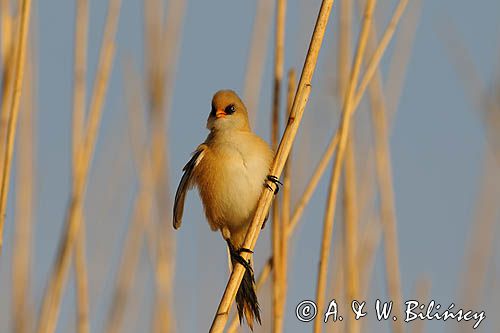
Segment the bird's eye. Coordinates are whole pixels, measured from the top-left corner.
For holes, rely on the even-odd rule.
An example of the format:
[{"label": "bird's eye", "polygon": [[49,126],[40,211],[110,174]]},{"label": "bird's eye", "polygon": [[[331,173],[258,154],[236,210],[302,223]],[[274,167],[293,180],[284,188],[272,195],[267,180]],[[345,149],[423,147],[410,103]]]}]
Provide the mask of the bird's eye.
[{"label": "bird's eye", "polygon": [[226,114],[230,115],[234,113],[236,111],[235,108],[234,104],[231,104],[227,106],[224,111],[225,111]]}]

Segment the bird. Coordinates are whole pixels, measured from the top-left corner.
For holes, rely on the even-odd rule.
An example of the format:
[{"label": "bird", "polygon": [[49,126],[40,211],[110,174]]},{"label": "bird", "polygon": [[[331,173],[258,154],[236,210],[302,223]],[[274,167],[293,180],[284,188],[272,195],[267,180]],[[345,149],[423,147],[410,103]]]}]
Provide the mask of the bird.
[{"label": "bird", "polygon": [[[269,144],[251,130],[247,109],[237,93],[232,90],[218,90],[213,97],[206,127],[210,131],[205,141],[198,146],[183,169],[183,173],[176,192],[173,209],[173,226],[176,230],[181,226],[186,194],[191,187],[197,187],[203,205],[205,216],[212,231],[219,231],[227,244],[232,266],[237,262],[245,267],[245,274],[236,296],[238,314],[241,325],[243,316],[249,327],[253,330],[254,319],[261,325],[260,311],[255,289],[255,284],[251,258],[248,262],[241,256],[242,252],[254,253],[243,247],[244,239],[257,207],[258,202],[264,186],[277,193],[279,181],[277,177],[269,175],[274,153]],[[275,184],[274,189],[267,183],[266,179]]]}]

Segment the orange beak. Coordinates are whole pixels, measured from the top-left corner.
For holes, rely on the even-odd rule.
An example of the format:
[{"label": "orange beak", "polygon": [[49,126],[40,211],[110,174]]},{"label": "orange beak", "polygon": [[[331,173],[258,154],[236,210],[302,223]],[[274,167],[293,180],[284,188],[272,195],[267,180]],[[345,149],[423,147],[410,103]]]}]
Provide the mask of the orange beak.
[{"label": "orange beak", "polygon": [[225,114],[224,110],[222,110],[218,109],[216,112],[216,117],[217,119],[223,117],[225,117],[226,114]]}]

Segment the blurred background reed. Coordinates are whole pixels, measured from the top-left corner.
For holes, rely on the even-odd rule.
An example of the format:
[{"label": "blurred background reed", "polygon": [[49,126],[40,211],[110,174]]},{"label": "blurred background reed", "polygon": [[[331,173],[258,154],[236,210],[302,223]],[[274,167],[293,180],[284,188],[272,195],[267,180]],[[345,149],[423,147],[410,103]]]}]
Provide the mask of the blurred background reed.
[{"label": "blurred background reed", "polygon": [[[212,94],[223,87],[236,90],[246,101],[254,130],[275,147],[283,132],[321,1],[278,0],[274,1],[98,0],[50,1],[0,0],[0,182],[0,332],[207,332],[227,281],[226,251],[218,233],[210,233],[195,191],[188,196],[184,227],[174,234],[171,224],[172,194],[191,151],[206,137],[205,124]],[[255,261],[263,323],[255,332],[471,332],[472,323],[376,321],[372,306],[375,299],[394,300],[396,305],[413,298],[487,312],[478,332],[500,331],[500,244],[500,83],[499,1],[335,0],[314,77],[309,102],[282,179],[285,185],[275,200],[271,217],[256,246]],[[346,321],[324,324],[298,322],[294,308],[303,299],[337,300]],[[354,322],[347,314],[352,299],[367,300],[368,317]],[[232,310],[227,332],[248,332],[247,326],[239,326]]]}]

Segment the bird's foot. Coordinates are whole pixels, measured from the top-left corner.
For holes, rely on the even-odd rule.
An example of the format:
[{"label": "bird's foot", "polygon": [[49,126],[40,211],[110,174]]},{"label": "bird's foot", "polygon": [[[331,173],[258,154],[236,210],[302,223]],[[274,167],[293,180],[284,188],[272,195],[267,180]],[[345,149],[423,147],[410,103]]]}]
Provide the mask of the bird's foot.
[{"label": "bird's foot", "polygon": [[265,178],[269,181],[275,184],[276,188],[274,190],[271,185],[269,185],[266,181],[265,185],[269,190],[274,192],[274,194],[276,194],[278,193],[280,188],[279,185],[283,185],[279,180],[279,178],[273,175],[269,175]]},{"label": "bird's foot", "polygon": [[229,240],[226,240],[228,245],[230,254],[232,259],[237,262],[244,266],[246,270],[248,270],[251,274],[253,277],[253,270],[251,266],[250,260],[245,260],[240,254],[244,252],[253,254],[253,251],[249,249],[245,248],[241,248],[237,249],[233,246]]}]

